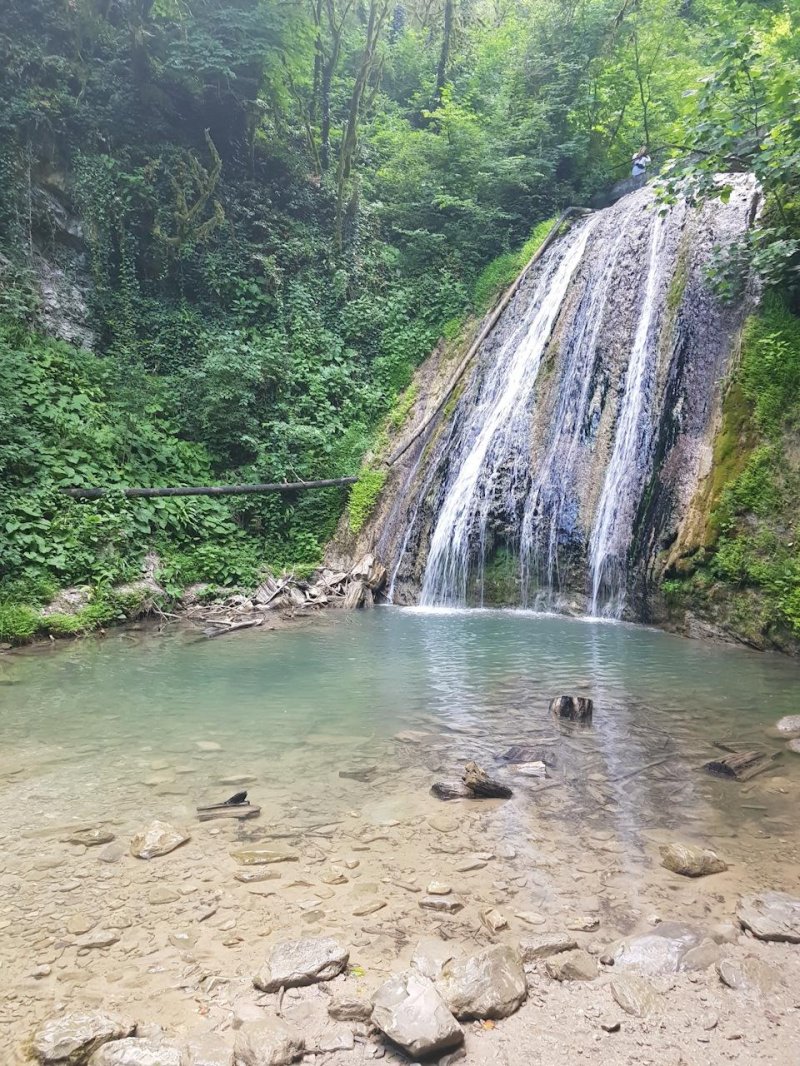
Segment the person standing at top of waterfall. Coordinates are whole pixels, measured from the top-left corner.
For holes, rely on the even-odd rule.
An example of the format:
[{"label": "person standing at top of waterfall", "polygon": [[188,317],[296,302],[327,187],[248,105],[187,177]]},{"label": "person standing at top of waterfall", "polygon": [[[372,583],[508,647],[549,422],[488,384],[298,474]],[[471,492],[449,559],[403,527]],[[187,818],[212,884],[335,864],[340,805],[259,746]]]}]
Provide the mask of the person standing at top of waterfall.
[{"label": "person standing at top of waterfall", "polygon": [[642,146],[639,150],[632,158],[632,164],[631,177],[640,177],[646,173],[647,167],[650,163],[651,159],[646,146]]}]

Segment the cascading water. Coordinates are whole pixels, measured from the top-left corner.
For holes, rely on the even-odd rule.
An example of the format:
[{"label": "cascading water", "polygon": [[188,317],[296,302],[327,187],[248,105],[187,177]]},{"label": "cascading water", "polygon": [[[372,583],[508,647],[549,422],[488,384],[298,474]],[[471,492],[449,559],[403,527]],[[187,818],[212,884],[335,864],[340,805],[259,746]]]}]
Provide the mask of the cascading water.
[{"label": "cascading water", "polygon": [[612,455],[606,473],[589,546],[589,561],[592,585],[591,614],[597,614],[601,607],[612,617],[621,617],[625,602],[628,552],[635,511],[648,468],[654,431],[651,398],[655,375],[655,359],[659,320],[657,310],[665,264],[661,253],[667,220],[658,217],[652,228],[645,293],[626,374],[621,412],[618,420]]},{"label": "cascading water", "polygon": [[513,507],[521,480],[528,476],[526,433],[530,403],[545,348],[571,279],[582,257],[596,220],[592,219],[582,225],[571,237],[561,260],[553,263],[540,280],[532,302],[530,315],[510,336],[500,350],[483,394],[452,465],[453,475],[446,491],[433,534],[420,600],[423,605],[462,605],[466,600],[471,542],[476,533],[481,543],[485,544],[486,524],[494,489],[503,467],[512,468],[507,489]]},{"label": "cascading water", "polygon": [[[731,200],[694,210],[679,201],[663,217],[650,189],[643,189],[575,224],[527,274],[476,357],[461,393],[398,469],[384,509],[366,535],[388,565],[394,600],[452,607],[485,603],[557,608],[641,618],[649,584],[670,546],[678,543],[700,476],[708,464],[722,388],[744,307],[724,308],[713,296],[705,273],[714,248],[740,237],[752,220],[759,192],[749,176],[733,176]],[[448,377],[433,360],[427,381]]]}]

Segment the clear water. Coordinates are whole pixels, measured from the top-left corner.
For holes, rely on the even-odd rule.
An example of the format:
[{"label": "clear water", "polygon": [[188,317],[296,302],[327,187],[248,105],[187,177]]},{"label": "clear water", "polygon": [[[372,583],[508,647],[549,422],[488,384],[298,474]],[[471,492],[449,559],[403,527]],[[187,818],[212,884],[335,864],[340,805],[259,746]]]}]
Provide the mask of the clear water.
[{"label": "clear water", "polygon": [[[699,764],[716,753],[713,741],[782,748],[767,732],[780,715],[798,712],[798,665],[785,658],[686,640],[642,627],[508,611],[461,611],[385,608],[330,617],[307,627],[276,632],[247,631],[209,642],[181,629],[165,635],[126,632],[5,658],[0,689],[0,784],[5,820],[18,827],[52,819],[96,818],[102,813],[135,819],[144,804],[153,815],[186,814],[206,798],[221,798],[221,781],[242,774],[254,777],[255,799],[334,812],[352,802],[348,790],[337,789],[339,769],[370,762],[387,769],[383,793],[426,795],[426,784],[474,756],[491,766],[509,744],[549,740],[568,788],[559,806],[565,821],[597,808],[599,787],[609,816],[631,827],[673,824],[683,816],[736,822],[748,793],[700,773]],[[560,737],[546,709],[552,695],[573,691],[595,699],[594,728],[576,736]],[[420,753],[392,743],[393,734],[407,729],[428,731],[435,742]],[[775,773],[800,783],[800,757],[783,753]],[[391,776],[398,763],[411,763],[420,781],[402,782]],[[219,744],[219,750],[205,751],[196,742]]]}]

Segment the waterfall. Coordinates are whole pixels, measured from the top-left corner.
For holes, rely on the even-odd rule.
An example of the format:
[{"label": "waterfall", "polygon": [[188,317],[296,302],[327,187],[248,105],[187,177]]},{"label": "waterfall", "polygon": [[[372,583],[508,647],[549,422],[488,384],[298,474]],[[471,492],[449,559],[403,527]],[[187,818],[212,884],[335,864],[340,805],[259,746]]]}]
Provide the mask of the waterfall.
[{"label": "waterfall", "polygon": [[658,217],[652,228],[645,293],[626,374],[623,399],[611,459],[607,468],[597,513],[589,543],[589,560],[591,579],[591,613],[596,614],[601,607],[600,598],[601,590],[605,592],[604,612],[612,617],[621,617],[625,600],[627,568],[626,563],[635,510],[646,473],[654,429],[650,402],[655,372],[654,357],[658,336],[658,318],[656,314],[664,269],[662,246],[666,226],[664,218]]},{"label": "waterfall", "polygon": [[484,391],[474,412],[470,429],[452,463],[455,473],[447,487],[432,538],[420,600],[423,605],[461,606],[466,602],[471,544],[476,532],[481,545],[485,543],[487,518],[493,490],[503,467],[511,465],[510,492],[514,492],[527,469],[525,441],[528,409],[546,346],[572,277],[582,257],[596,220],[590,219],[571,235],[561,260],[552,262],[539,281],[527,319],[512,332],[499,351]]},{"label": "waterfall", "polygon": [[734,189],[729,201],[695,209],[680,200],[664,213],[647,187],[577,223],[525,274],[514,296],[478,352],[461,391],[398,474],[380,542],[391,576],[391,596],[433,607],[496,603],[641,618],[648,588],[681,529],[709,456],[724,382],[745,308],[721,306],[711,291],[706,271],[715,247],[740,238],[752,219],[759,191],[750,177],[726,177]]}]

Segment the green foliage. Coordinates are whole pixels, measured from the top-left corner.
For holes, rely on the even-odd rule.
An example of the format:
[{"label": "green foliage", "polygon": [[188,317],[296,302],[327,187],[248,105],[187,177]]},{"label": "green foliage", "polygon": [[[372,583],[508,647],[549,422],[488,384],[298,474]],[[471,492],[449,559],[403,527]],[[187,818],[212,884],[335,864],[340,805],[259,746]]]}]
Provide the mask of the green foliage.
[{"label": "green foliage", "polygon": [[30,607],[15,603],[0,602],[0,642],[19,644],[27,642],[33,638],[39,627],[39,613]]},{"label": "green foliage", "polygon": [[371,514],[386,481],[387,472],[384,468],[378,469],[371,469],[367,467],[360,471],[358,481],[352,486],[348,505],[349,525],[352,534],[358,534]]},{"label": "green foliage", "polygon": [[472,304],[476,312],[482,313],[488,310],[497,298],[498,294],[512,283],[539,249],[555,224],[555,218],[539,222],[520,250],[504,253],[485,266],[476,280],[473,293]]}]

